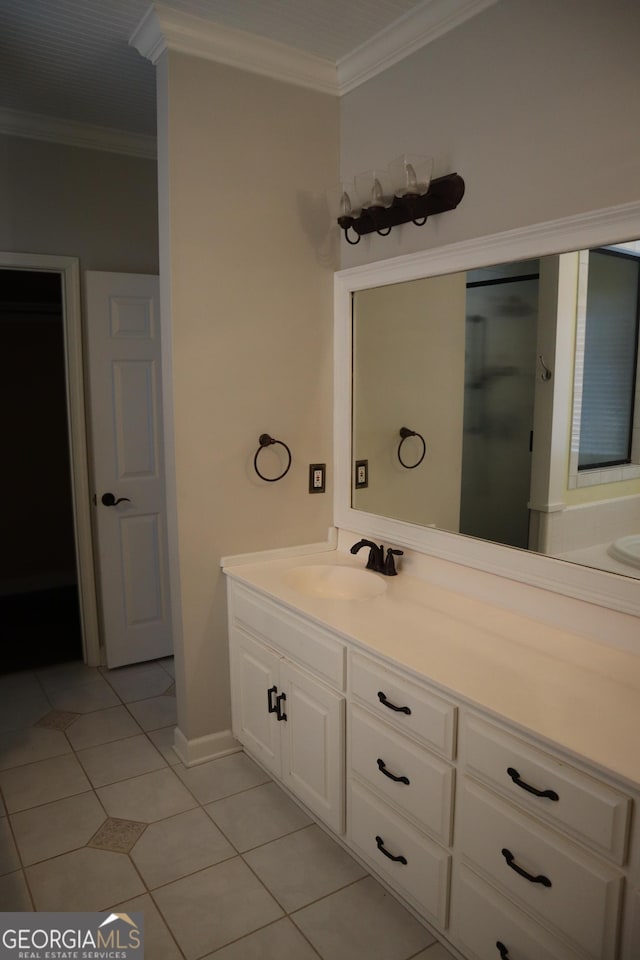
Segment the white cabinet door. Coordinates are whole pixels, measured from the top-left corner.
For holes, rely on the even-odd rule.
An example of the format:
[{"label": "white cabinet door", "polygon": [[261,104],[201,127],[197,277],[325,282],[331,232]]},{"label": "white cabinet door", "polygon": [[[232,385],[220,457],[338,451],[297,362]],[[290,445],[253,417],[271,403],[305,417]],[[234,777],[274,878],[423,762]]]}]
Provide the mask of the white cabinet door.
[{"label": "white cabinet door", "polygon": [[344,833],[344,698],[318,682],[286,660],[282,660],[280,668],[280,685],[286,696],[285,704],[287,719],[282,725],[283,745],[283,782],[303,803],[337,833]]},{"label": "white cabinet door", "polygon": [[258,761],[276,776],[281,775],[281,736],[278,722],[274,713],[269,711],[269,705],[274,704],[279,680],[280,657],[272,650],[235,626],[231,632],[231,668],[233,731],[234,735]]},{"label": "white cabinet door", "polygon": [[233,733],[249,753],[276,777],[317,816],[337,833],[344,833],[344,774],[345,698],[318,681],[238,626],[233,624],[230,632]]}]

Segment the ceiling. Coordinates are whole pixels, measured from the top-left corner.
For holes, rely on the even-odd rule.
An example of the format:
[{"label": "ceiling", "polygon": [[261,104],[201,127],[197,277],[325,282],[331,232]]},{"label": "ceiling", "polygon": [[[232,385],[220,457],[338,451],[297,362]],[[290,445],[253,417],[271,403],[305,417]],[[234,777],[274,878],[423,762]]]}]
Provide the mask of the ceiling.
[{"label": "ceiling", "polygon": [[[155,132],[155,67],[127,42],[150,6],[149,0],[0,0],[0,111],[6,115],[17,112],[119,130],[132,134],[152,136]],[[337,63],[366,42],[416,10],[425,7],[432,0],[163,0],[164,7],[266,38]]]}]

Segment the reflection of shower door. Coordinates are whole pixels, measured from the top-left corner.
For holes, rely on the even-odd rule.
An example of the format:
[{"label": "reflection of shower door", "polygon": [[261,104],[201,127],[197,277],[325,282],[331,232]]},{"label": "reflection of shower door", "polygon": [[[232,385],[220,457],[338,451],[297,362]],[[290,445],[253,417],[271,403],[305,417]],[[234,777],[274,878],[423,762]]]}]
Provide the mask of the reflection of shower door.
[{"label": "reflection of shower door", "polygon": [[492,541],[526,548],[528,544],[531,449],[534,401],[538,287],[538,279],[509,278],[469,284],[467,294],[465,356],[465,386],[460,527],[460,532]]}]

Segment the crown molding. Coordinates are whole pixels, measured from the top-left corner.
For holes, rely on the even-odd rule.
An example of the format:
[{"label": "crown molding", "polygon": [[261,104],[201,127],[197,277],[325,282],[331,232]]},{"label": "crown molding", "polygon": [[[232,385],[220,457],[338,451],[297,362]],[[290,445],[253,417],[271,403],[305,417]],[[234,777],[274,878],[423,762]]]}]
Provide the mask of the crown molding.
[{"label": "crown molding", "polygon": [[158,3],[150,7],[128,41],[140,54],[155,64],[166,49],[211,60],[328,94],[340,96],[350,91],[497,2],[497,0],[425,0],[420,6],[395,22],[336,63],[295,49],[284,44],[183,13]]},{"label": "crown molding", "polygon": [[156,159],[156,137],[144,135],[31,113],[17,111],[6,108],[0,108],[0,134],[63,144],[71,146],[92,149],[150,159]]},{"label": "crown molding", "polygon": [[422,5],[411,11],[337,62],[339,95],[344,95],[387,69],[494,4],[498,0],[426,0]]},{"label": "crown molding", "polygon": [[295,49],[284,44],[182,13],[158,3],[151,7],[129,39],[129,43],[143,56],[156,64],[160,56],[167,49],[215,61],[247,71],[332,95],[338,95],[337,70],[334,62]]}]

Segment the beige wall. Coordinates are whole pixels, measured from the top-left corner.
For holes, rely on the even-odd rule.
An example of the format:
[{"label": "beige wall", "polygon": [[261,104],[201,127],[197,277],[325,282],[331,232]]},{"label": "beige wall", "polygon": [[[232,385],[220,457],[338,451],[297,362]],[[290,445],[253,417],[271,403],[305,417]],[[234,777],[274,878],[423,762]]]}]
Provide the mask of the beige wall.
[{"label": "beige wall", "polygon": [[[168,53],[158,70],[162,303],[170,303],[170,327],[165,329],[164,347],[171,347],[173,424],[175,436],[175,518],[170,519],[173,559],[179,561],[182,620],[176,623],[179,700],[179,728],[189,741],[230,726],[225,597],[219,566],[223,555],[326,539],[332,515],[330,484],[325,495],[308,495],[308,463],[326,462],[331,469],[332,293],[334,261],[322,199],[325,187],[338,179],[338,102],[333,98],[181,54]],[[277,484],[260,481],[253,471],[252,459],[264,431],[291,447],[294,466]],[[169,498],[173,500],[174,480],[169,477]],[[263,468],[274,470],[268,454]]]},{"label": "beige wall", "polygon": [[152,160],[8,136],[0,136],[0,249],[9,252],[34,253],[79,257],[81,269],[127,272],[158,273],[157,194],[156,162]]},{"label": "beige wall", "polygon": [[640,87],[640,6],[636,0],[561,0],[502,0],[343,98],[341,108],[341,172],[345,178],[406,153],[426,153],[435,157],[434,176],[457,171],[466,181],[466,193],[458,209],[433,218],[422,228],[410,224],[394,230],[387,239],[371,235],[355,246],[340,245],[345,267],[638,199],[640,195],[640,125],[634,122],[635,108],[631,93]]},{"label": "beige wall", "polygon": [[[454,531],[459,529],[463,428],[466,274],[460,273],[450,276],[431,278],[359,291],[354,298],[354,412],[355,418],[353,460],[369,459],[369,487],[354,491],[353,507],[376,514]],[[398,459],[399,430],[403,425],[424,435],[427,450],[424,461],[414,469],[403,469]],[[402,456],[406,463],[415,463],[423,451],[419,440],[410,438],[403,443]]]},{"label": "beige wall", "polygon": [[[325,538],[331,515],[329,495],[307,495],[307,465],[331,457],[331,277],[333,254],[323,202],[323,189],[337,180],[338,154],[345,178],[404,152],[434,153],[436,175],[458,170],[468,188],[459,210],[432,219],[423,229],[408,224],[385,238],[371,236],[341,252],[345,267],[635,199],[640,192],[640,129],[623,106],[640,79],[637,45],[640,11],[634,0],[618,0],[614,14],[601,0],[504,0],[340,100],[169,51],[159,70],[160,143],[163,298],[172,308],[164,345],[170,345],[176,476],[168,479],[177,510],[170,520],[175,568],[174,589],[181,589],[182,617],[176,624],[180,730],[189,740],[228,728],[229,717],[224,590],[218,567],[221,555]],[[289,476],[277,484],[262,484],[252,473],[252,458],[263,430],[288,442],[295,461]]]},{"label": "beige wall", "polygon": [[[81,273],[87,269],[113,271],[158,273],[157,177],[156,161],[22,138],[0,135],[0,248],[3,252],[67,256],[79,258]],[[2,580],[28,582],[35,576],[51,578],[62,573],[71,577],[76,574],[67,454],[57,461],[53,451],[45,448],[64,442],[67,429],[64,394],[52,410],[46,407],[46,398],[64,382],[53,383],[50,361],[56,344],[51,343],[31,365],[28,393],[21,399],[24,416],[38,419],[41,436],[37,456],[51,468],[46,480],[52,502],[62,505],[52,515],[49,500],[36,501],[25,492],[26,502],[32,502],[30,523],[34,533],[25,538],[23,528],[7,548],[1,573]],[[19,457],[21,445],[33,460],[33,446],[24,430],[16,432],[14,454]],[[50,325],[31,323],[30,332],[44,344],[54,332]],[[17,388],[5,378],[4,392],[11,388],[15,400]],[[56,327],[57,346],[61,349],[60,330]],[[34,362],[44,365],[40,371],[32,366]],[[56,370],[62,371],[62,353]],[[5,353],[12,351],[8,340]],[[23,316],[18,322],[29,323]]]}]

